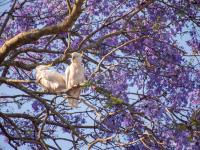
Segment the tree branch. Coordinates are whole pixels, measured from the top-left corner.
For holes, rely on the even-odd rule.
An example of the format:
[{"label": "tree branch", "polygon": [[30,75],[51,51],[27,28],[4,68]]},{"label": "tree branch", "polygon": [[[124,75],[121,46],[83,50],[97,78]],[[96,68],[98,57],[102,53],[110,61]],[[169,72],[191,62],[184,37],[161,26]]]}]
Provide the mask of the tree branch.
[{"label": "tree branch", "polygon": [[82,11],[81,8],[81,7],[83,4],[84,0],[76,0],[76,1],[73,7],[71,14],[67,17],[61,22],[56,25],[45,27],[41,29],[36,29],[25,32],[23,32],[17,35],[4,43],[2,47],[0,49],[0,65],[4,60],[5,58],[9,53],[12,50],[23,45],[28,44],[32,42],[36,41],[41,37],[47,35],[56,34],[62,32],[66,32],[74,23],[80,15]]}]

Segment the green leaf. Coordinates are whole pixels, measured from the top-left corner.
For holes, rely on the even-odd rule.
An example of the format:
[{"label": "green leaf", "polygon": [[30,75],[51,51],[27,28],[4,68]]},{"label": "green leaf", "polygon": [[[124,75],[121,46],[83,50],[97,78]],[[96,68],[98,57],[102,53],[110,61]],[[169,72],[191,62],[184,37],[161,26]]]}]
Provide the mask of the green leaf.
[{"label": "green leaf", "polygon": [[110,98],[112,101],[112,103],[117,105],[118,104],[122,104],[123,102],[124,101],[116,97],[112,96]]}]

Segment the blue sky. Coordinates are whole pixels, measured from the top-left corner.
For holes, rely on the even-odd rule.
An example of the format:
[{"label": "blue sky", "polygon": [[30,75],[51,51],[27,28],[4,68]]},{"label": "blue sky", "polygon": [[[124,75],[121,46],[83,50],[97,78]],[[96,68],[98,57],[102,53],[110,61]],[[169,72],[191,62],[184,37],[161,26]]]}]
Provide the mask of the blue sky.
[{"label": "blue sky", "polygon": [[[8,109],[9,109],[9,111],[19,112],[28,111],[32,109],[29,102],[29,104],[24,105],[23,108],[19,109],[18,106],[14,105],[9,105],[5,108]],[[3,95],[12,93],[13,95],[18,94],[21,92],[15,89],[9,88],[7,86],[3,85],[1,85],[0,88],[0,95]],[[183,36],[177,36],[176,38],[179,43],[183,46],[185,51],[187,51],[187,52],[191,50],[189,46],[185,43],[186,40],[190,38],[191,37],[187,34]],[[4,150],[12,150],[12,149],[6,141],[5,143],[6,139],[2,137],[4,136],[0,136],[0,148],[2,148]],[[8,9],[9,0],[0,0],[0,13],[7,9]],[[66,142],[62,142],[61,140],[60,145],[63,145],[63,149],[66,149]],[[67,134],[61,131],[59,132],[60,136],[67,136]],[[23,146],[18,149],[20,150],[24,150],[28,148],[24,146]],[[83,105],[82,104],[80,110],[83,110],[87,108]],[[1,108],[1,110],[6,111],[6,110]],[[7,5],[1,5],[5,3]],[[89,121],[89,123],[93,123],[91,122]],[[189,59],[191,58],[186,58]]]}]

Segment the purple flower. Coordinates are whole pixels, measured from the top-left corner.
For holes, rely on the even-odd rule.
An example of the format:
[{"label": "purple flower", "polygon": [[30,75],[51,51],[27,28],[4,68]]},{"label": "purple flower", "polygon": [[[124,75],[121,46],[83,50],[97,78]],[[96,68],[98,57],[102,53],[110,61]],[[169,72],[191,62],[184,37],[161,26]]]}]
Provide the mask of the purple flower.
[{"label": "purple flower", "polygon": [[37,100],[36,100],[32,103],[32,107],[35,112],[38,112],[44,109],[44,105],[42,104]]}]

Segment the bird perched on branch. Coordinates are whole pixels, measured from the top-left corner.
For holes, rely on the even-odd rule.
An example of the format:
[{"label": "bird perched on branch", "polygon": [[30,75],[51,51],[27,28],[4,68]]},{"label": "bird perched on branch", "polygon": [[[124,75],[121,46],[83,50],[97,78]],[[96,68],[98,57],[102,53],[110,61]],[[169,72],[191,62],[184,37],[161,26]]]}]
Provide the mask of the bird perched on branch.
[{"label": "bird perched on branch", "polygon": [[71,54],[72,60],[71,58],[71,63],[68,68],[67,68],[65,72],[65,76],[66,86],[68,90],[68,94],[70,97],[68,99],[69,105],[72,107],[77,107],[78,105],[78,101],[81,91],[81,87],[73,87],[83,82],[85,79],[84,73],[85,71],[84,67],[82,63],[82,55],[80,53],[74,52]]},{"label": "bird perched on branch", "polygon": [[65,76],[61,74],[51,70],[49,70],[49,67],[52,65],[40,65],[36,67],[36,82],[43,86],[44,89],[50,92],[60,92],[64,90],[62,89],[66,89],[66,87]]}]

